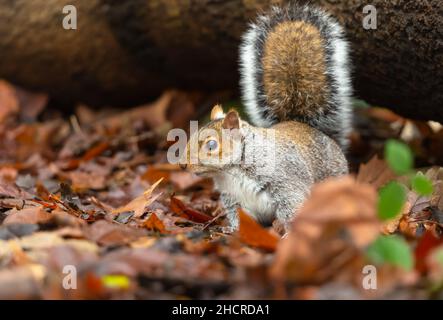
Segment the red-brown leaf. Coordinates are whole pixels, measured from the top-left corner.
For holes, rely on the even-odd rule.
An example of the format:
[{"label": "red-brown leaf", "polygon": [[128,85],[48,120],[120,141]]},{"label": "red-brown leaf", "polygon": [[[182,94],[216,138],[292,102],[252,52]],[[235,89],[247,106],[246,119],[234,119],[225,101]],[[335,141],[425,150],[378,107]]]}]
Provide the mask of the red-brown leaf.
[{"label": "red-brown leaf", "polygon": [[436,247],[443,243],[443,238],[439,239],[435,237],[431,231],[427,230],[423,236],[418,243],[414,253],[416,262],[415,269],[422,273],[427,271],[426,259],[430,252]]},{"label": "red-brown leaf", "polygon": [[172,196],[170,200],[170,207],[173,212],[182,217],[189,220],[199,223],[204,223],[208,222],[212,220],[212,217],[209,216],[205,214],[195,210],[187,207],[182,201],[177,198],[173,196]]}]

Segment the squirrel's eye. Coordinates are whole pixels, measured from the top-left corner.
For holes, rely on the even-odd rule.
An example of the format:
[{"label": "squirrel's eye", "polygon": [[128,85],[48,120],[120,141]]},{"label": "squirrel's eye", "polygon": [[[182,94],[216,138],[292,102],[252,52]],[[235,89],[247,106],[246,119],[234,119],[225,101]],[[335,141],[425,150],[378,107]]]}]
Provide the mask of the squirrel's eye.
[{"label": "squirrel's eye", "polygon": [[211,139],[206,142],[206,148],[208,151],[212,151],[216,150],[218,146],[218,142],[215,140]]}]

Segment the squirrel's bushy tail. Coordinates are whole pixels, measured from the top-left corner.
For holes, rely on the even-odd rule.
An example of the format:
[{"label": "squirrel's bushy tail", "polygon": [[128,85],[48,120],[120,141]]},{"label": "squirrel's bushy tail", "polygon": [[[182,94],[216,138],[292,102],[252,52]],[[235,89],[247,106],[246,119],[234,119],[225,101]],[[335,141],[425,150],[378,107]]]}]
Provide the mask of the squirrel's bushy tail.
[{"label": "squirrel's bushy tail", "polygon": [[275,123],[290,120],[304,122],[328,135],[344,148],[348,145],[348,135],[351,129],[350,108],[351,89],[348,62],[348,45],[344,38],[343,30],[336,20],[321,10],[307,5],[294,5],[283,8],[273,7],[269,13],[259,16],[244,35],[240,50],[241,85],[244,103],[254,125],[267,127]]}]

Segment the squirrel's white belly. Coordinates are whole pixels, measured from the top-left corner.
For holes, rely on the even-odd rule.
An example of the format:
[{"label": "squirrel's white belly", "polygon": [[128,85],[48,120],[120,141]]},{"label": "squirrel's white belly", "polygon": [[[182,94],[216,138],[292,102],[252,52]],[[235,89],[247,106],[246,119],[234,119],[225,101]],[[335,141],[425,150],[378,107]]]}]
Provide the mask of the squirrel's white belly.
[{"label": "squirrel's white belly", "polygon": [[235,198],[242,208],[248,213],[254,217],[260,222],[265,223],[271,223],[274,218],[276,209],[271,196],[267,191],[262,190],[261,186],[255,181],[247,176],[239,170],[235,170],[235,172],[228,172],[214,179],[216,188],[220,191],[230,194],[234,198]]}]

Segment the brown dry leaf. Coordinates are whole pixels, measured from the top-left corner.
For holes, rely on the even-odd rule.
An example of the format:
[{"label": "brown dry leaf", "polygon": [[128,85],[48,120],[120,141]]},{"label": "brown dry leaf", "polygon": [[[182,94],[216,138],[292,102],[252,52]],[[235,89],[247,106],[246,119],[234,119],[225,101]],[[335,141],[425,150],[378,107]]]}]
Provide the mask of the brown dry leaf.
[{"label": "brown dry leaf", "polygon": [[43,111],[46,106],[48,102],[49,98],[47,94],[39,93],[33,93],[16,87],[16,93],[19,101],[21,118],[26,121],[35,121],[38,115]]},{"label": "brown dry leaf", "polygon": [[275,251],[279,240],[278,237],[268,231],[261,226],[251,217],[243,210],[240,208],[238,209],[239,219],[239,228],[238,235],[241,241],[251,246],[271,251]]},{"label": "brown dry leaf", "polygon": [[126,124],[131,124],[138,121],[142,121],[146,123],[149,128],[156,128],[162,125],[166,122],[166,112],[177,92],[172,90],[164,92],[155,102],[148,104],[139,106],[123,113],[111,116],[99,121],[98,123],[106,127],[115,131],[121,129]]},{"label": "brown dry leaf", "polygon": [[4,225],[19,223],[34,224],[43,223],[47,222],[52,219],[52,215],[44,210],[42,206],[38,206],[34,207],[28,207],[20,210],[12,209],[7,212],[7,216],[3,222]]},{"label": "brown dry leaf", "polygon": [[[421,196],[411,189],[407,194],[407,201],[402,214],[395,219],[386,223],[384,227],[384,232],[393,233],[398,228],[399,231],[408,237],[413,238],[420,236],[425,229],[435,229],[436,223],[441,225],[443,222],[443,215],[441,212],[443,208],[443,170],[439,167],[433,167],[426,171],[427,178],[432,182],[434,190],[432,194],[428,196]],[[435,234],[439,234],[438,230]]]},{"label": "brown dry leaf", "polygon": [[124,245],[136,240],[140,237],[146,235],[145,231],[141,229],[136,229],[123,225],[110,222],[103,220],[101,220],[94,223],[88,228],[86,228],[84,233],[87,238],[101,245],[107,246]]},{"label": "brown dry leaf", "polygon": [[99,143],[88,150],[82,157],[69,160],[67,164],[63,167],[65,168],[63,169],[70,170],[78,168],[81,163],[89,161],[101,155],[104,151],[108,150],[111,146],[108,142],[104,141]]},{"label": "brown dry leaf", "polygon": [[2,180],[6,182],[12,183],[17,180],[16,179],[18,175],[18,171],[16,168],[12,167],[4,166],[6,167],[0,167],[0,180]]},{"label": "brown dry leaf", "polygon": [[0,123],[3,123],[7,118],[16,114],[19,112],[19,102],[16,93],[15,88],[10,85],[6,82],[0,79]]},{"label": "brown dry leaf", "polygon": [[311,195],[297,214],[294,220],[293,227],[287,238],[281,241],[277,250],[277,256],[271,271],[273,277],[280,280],[289,279],[302,282],[321,282],[343,271],[343,267],[360,255],[362,250],[379,235],[380,227],[376,214],[377,193],[372,186],[356,182],[354,178],[348,176],[329,179],[314,186]]},{"label": "brown dry leaf", "polygon": [[157,231],[161,233],[165,233],[166,231],[165,225],[163,223],[154,212],[152,212],[149,218],[145,221],[143,225],[148,229],[153,231]]},{"label": "brown dry leaf", "polygon": [[187,207],[182,201],[177,198],[173,196],[172,196],[170,200],[170,207],[172,211],[181,217],[198,223],[206,223],[212,220],[213,218],[205,214],[193,209]]},{"label": "brown dry leaf", "polygon": [[97,115],[96,112],[86,105],[82,104],[80,104],[76,106],[75,110],[75,114],[78,120],[81,125],[87,125],[93,123],[96,119]]},{"label": "brown dry leaf", "polygon": [[141,195],[131,201],[127,204],[112,211],[113,214],[118,214],[124,212],[134,211],[134,217],[137,218],[141,217],[144,213],[145,208],[156,200],[161,194],[152,195],[152,193],[157,186],[161,183],[163,179],[161,178],[156,182]]},{"label": "brown dry leaf", "polygon": [[171,100],[166,113],[167,120],[171,122],[173,128],[188,128],[189,124],[189,120],[195,117],[196,109],[195,105],[197,101],[201,98],[199,93],[191,93],[178,91],[174,91],[174,93]]},{"label": "brown dry leaf", "polygon": [[0,198],[14,198],[22,200],[28,199],[32,199],[32,195],[18,187],[15,183],[11,183],[2,179],[0,179]]},{"label": "brown dry leaf", "polygon": [[0,299],[10,300],[13,299],[21,300],[26,299],[34,299],[41,298],[40,286],[47,274],[47,270],[42,265],[36,264],[29,264],[11,269],[8,269],[0,271]]},{"label": "brown dry leaf", "polygon": [[185,190],[203,181],[205,179],[187,171],[175,171],[170,173],[170,180],[174,186],[175,187],[179,190]]},{"label": "brown dry leaf", "polygon": [[62,130],[64,124],[62,120],[56,119],[57,120],[47,121],[43,123],[23,124],[18,125],[17,127],[11,130],[8,135],[10,140],[8,145],[14,147],[7,152],[14,152],[15,162],[26,162],[40,154],[50,154],[54,151],[52,149],[54,142],[64,138]]},{"label": "brown dry leaf", "polygon": [[371,117],[372,118],[378,119],[383,121],[384,122],[394,123],[395,122],[402,122],[406,119],[385,108],[375,107],[371,107],[373,108],[365,109],[365,113]]},{"label": "brown dry leaf", "polygon": [[167,183],[169,181],[170,177],[170,172],[166,170],[158,169],[157,166],[153,165],[154,166],[149,166],[146,171],[141,177],[142,179],[147,181],[152,184],[160,179],[162,179],[163,183]]},{"label": "brown dry leaf", "polygon": [[366,183],[371,184],[374,188],[378,189],[389,181],[393,180],[396,176],[386,163],[384,160],[379,160],[378,156],[374,156],[367,164],[361,164],[359,170],[356,181],[360,183]]},{"label": "brown dry leaf", "polygon": [[99,174],[87,172],[80,171],[76,170],[78,171],[73,171],[68,173],[67,175],[70,179],[72,183],[72,189],[76,192],[80,192],[85,190],[92,189],[98,190],[103,189],[106,185],[107,181],[106,180],[106,176]]},{"label": "brown dry leaf", "polygon": [[54,233],[50,232],[37,232],[25,237],[24,237],[19,240],[15,240],[23,249],[28,250],[33,250],[46,249],[63,243],[63,239],[59,236]]}]

